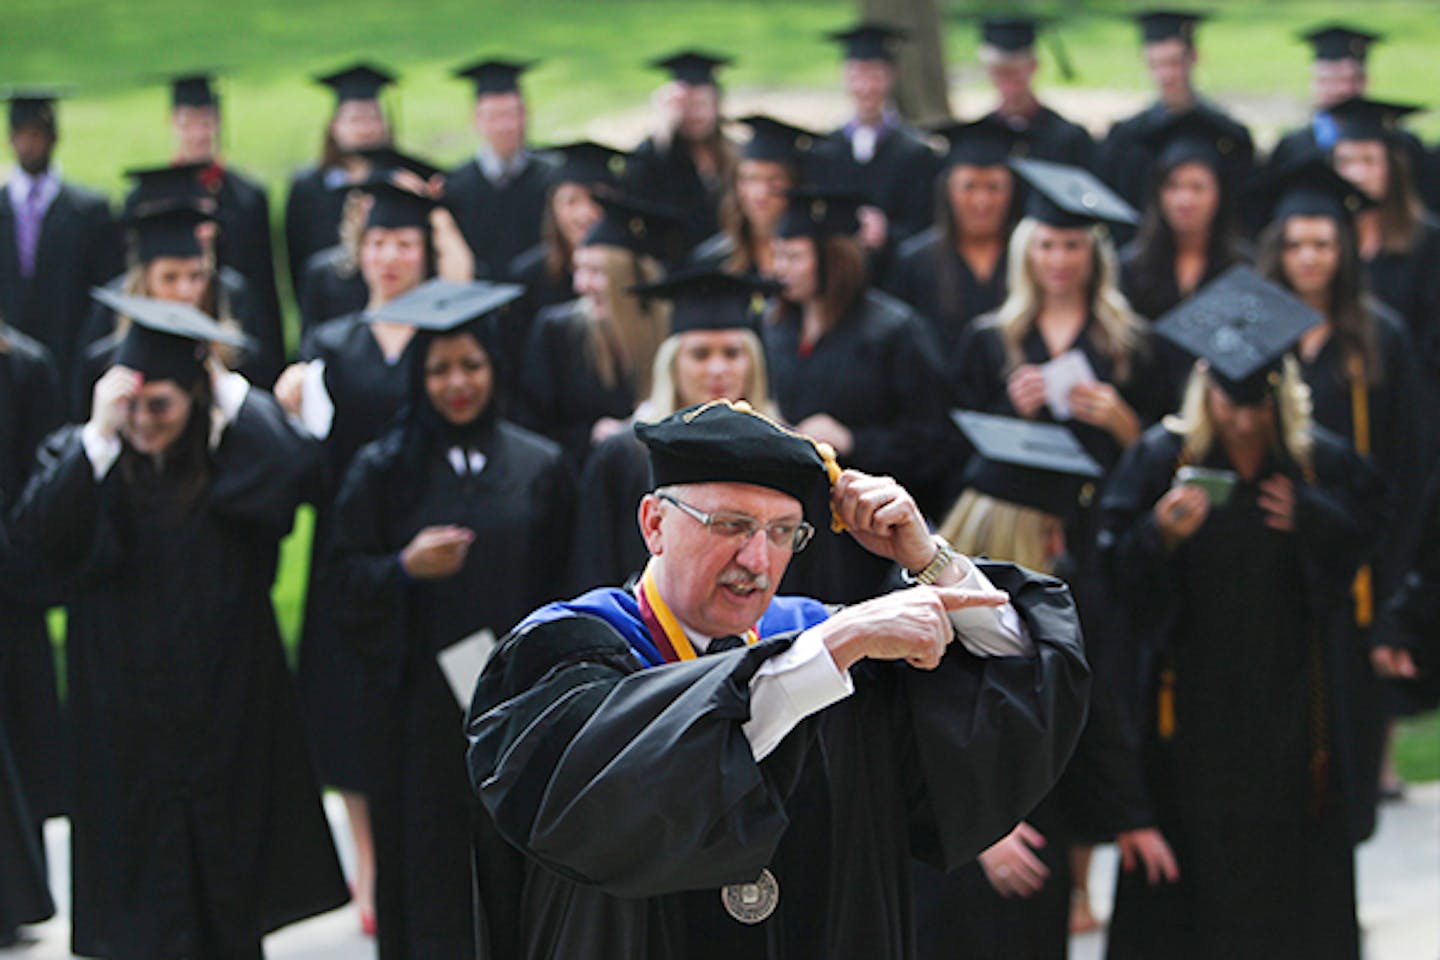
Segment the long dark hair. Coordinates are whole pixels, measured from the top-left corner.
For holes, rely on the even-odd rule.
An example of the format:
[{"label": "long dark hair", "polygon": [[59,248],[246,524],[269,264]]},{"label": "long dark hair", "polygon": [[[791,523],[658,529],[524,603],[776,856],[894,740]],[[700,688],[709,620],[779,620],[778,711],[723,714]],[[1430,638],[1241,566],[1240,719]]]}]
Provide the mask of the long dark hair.
[{"label": "long dark hair", "polygon": [[[175,511],[174,516],[183,516],[198,502],[208,484],[211,471],[210,435],[213,395],[209,375],[203,371],[191,385],[180,385],[191,398],[191,410],[185,426],[180,435],[165,452],[162,466],[158,471],[154,459],[133,449],[128,443],[123,444],[117,466],[121,478],[133,501],[138,505]],[[159,482],[162,477],[175,483],[174,487]]]},{"label": "long dark hair", "polygon": [[[959,269],[959,257],[954,253],[962,239],[955,223],[955,211],[950,201],[949,180],[957,165],[951,165],[943,169],[936,177],[934,188],[934,220],[941,242],[941,255],[936,258],[935,277],[938,305],[952,316],[962,316],[969,313],[964,302],[963,286]],[[1011,194],[1005,230],[1000,239],[1002,251],[1000,260],[996,266],[996,270],[1005,270],[1006,239],[1018,220],[1020,191],[1016,189],[1012,174]]]},{"label": "long dark hair", "polygon": [[[833,328],[862,297],[870,286],[866,254],[859,241],[852,237],[843,235],[830,235],[813,241],[816,251],[816,268],[818,292],[822,312],[829,328]],[[800,304],[789,304],[781,297],[776,297],[768,320],[776,323],[785,313],[799,310]]]},{"label": "long dark hair", "polygon": [[1219,192],[1219,203],[1210,226],[1206,249],[1206,275],[1214,275],[1245,258],[1240,245],[1236,205],[1221,170],[1191,157],[1163,168],[1157,166],[1149,184],[1146,207],[1134,242],[1135,256],[1130,265],[1136,288],[1128,292],[1137,304],[1151,304],[1162,297],[1163,286],[1174,273],[1177,248],[1175,234],[1162,214],[1161,195],[1166,181],[1175,170],[1187,163],[1201,163],[1215,179]]},{"label": "long dark hair", "polygon": [[[1340,254],[1338,267],[1330,283],[1330,312],[1328,318],[1332,325],[1334,338],[1347,357],[1356,356],[1362,362],[1368,382],[1373,385],[1383,382],[1384,376],[1374,318],[1365,303],[1366,291],[1354,228],[1349,218],[1327,218],[1336,224]],[[1274,220],[1260,234],[1256,268],[1258,273],[1288,289],[1294,290],[1284,274],[1282,259],[1285,241],[1285,228],[1289,221],[1289,217]]]},{"label": "long dark hair", "polygon": [[[759,262],[758,241],[753,226],[744,213],[739,198],[738,183],[741,166],[747,161],[742,157],[735,165],[727,182],[727,186],[718,206],[718,219],[721,230],[732,241],[733,251],[721,267],[727,272],[738,275],[744,274],[756,269]],[[800,184],[800,170],[796,164],[775,160],[762,162],[776,163],[785,170],[792,188]]]}]

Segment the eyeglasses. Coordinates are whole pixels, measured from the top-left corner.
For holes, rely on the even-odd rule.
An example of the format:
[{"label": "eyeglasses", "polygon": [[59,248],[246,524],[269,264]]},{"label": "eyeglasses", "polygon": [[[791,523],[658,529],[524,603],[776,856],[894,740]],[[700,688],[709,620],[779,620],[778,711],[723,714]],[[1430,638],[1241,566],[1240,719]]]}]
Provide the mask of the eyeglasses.
[{"label": "eyeglasses", "polygon": [[661,493],[658,498],[674,505],[691,518],[704,525],[712,534],[742,543],[748,542],[758,530],[764,530],[768,541],[772,546],[794,553],[800,553],[811,540],[815,531],[810,523],[802,521],[775,521],[764,525],[754,518],[743,514],[722,512],[706,513],[668,494]]}]

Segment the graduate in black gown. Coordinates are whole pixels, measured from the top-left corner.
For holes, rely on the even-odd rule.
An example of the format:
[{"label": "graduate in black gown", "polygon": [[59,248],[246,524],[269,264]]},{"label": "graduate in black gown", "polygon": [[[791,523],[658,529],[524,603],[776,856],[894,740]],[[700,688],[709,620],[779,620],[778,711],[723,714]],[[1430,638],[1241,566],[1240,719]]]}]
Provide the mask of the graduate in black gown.
[{"label": "graduate in black gown", "polygon": [[683,251],[683,222],[677,209],[663,207],[631,197],[608,193],[599,196],[604,212],[574,254],[574,287],[578,298],[541,311],[530,331],[515,409],[516,422],[559,443],[578,475],[594,447],[622,428],[649,389],[655,353],[670,331],[667,306],[634,293],[632,287],[660,279],[661,264]]},{"label": "graduate in black gown", "polygon": [[[1124,848],[1107,954],[1111,958],[1359,958],[1352,847],[1374,828],[1373,752],[1363,728],[1368,651],[1356,636],[1349,582],[1375,542],[1384,501],[1382,481],[1342,440],[1311,421],[1297,362],[1281,356],[1316,315],[1240,266],[1160,324],[1209,361],[1196,367],[1180,414],[1149,430],[1118,466],[1101,501],[1101,541],[1126,617],[1135,662],[1143,734],[1133,766],[1147,802],[1146,816],[1163,834],[1178,864],[1178,882],[1135,868],[1135,851]],[[1218,473],[1184,476],[1200,467]]]},{"label": "graduate in black gown", "polygon": [[[857,239],[859,196],[826,189],[794,190],[775,240],[775,270],[782,288],[762,326],[772,395],[784,421],[834,448],[838,454],[864,471],[893,476],[914,492],[923,509],[932,514],[942,507],[934,496],[944,464],[936,454],[948,434],[936,345],[923,321],[903,303],[869,285],[864,249]],[[796,567],[794,587],[827,602],[850,602],[876,593],[889,568],[850,540],[827,538]]]},{"label": "graduate in black gown", "polygon": [[1432,710],[1440,705],[1440,470],[1433,470],[1419,511],[1420,527],[1416,549],[1400,585],[1393,594],[1372,634],[1371,662],[1378,674],[1400,685],[1412,709]]},{"label": "graduate in black gown", "polygon": [[[481,863],[482,957],[754,959],[901,960],[915,956],[908,868],[912,854],[949,868],[969,860],[1047,790],[1074,744],[1088,687],[1074,617],[1063,584],[1007,564],[973,563],[931,536],[914,502],[895,481],[839,468],[827,447],[722,401],[635,428],[651,452],[656,489],[638,509],[651,559],[633,592],[611,587],[539,609],[504,640],[481,677],[470,713],[470,777],[487,811]],[[832,520],[923,583],[836,613],[810,598],[774,596],[791,556]]]},{"label": "graduate in black gown", "polygon": [[342,604],[336,615],[365,660],[367,745],[371,774],[369,796],[377,856],[378,955],[385,960],[474,956],[472,853],[479,807],[465,777],[463,713],[435,656],[482,629],[501,637],[533,607],[559,595],[564,581],[555,575],[555,544],[564,543],[571,530],[573,484],[559,447],[498,417],[493,401],[501,372],[491,362],[492,317],[519,294],[514,285],[458,285],[435,280],[384,307],[423,320],[406,362],[411,369],[405,410],[389,431],[357,453],[336,501],[331,572]]},{"label": "graduate in black gown", "polygon": [[454,76],[472,81],[474,88],[474,126],[483,144],[473,157],[447,174],[445,200],[475,256],[477,276],[501,278],[514,258],[538,243],[552,168],[528,148],[527,141],[528,108],[519,86],[520,75],[534,64],[499,60],[487,60],[454,70]]},{"label": "graduate in black gown", "polygon": [[[1154,124],[1142,137],[1153,157],[1146,203],[1136,237],[1120,251],[1120,286],[1136,313],[1152,322],[1236,263],[1250,259],[1238,233],[1238,181],[1225,146],[1233,141],[1225,125],[1200,112],[1191,112]],[[1193,359],[1165,340],[1155,346],[1174,388],[1171,407],[1176,409]]]},{"label": "graduate in black gown", "polygon": [[[59,136],[55,105],[59,94],[50,90],[13,90],[8,93],[10,142],[18,164],[0,192],[0,316],[13,328],[27,334],[49,350],[62,385],[68,384],[80,360],[82,329],[91,306],[89,290],[108,281],[124,268],[124,247],[106,198],[61,179],[52,159]],[[67,409],[69,416],[79,415],[78,409]]]},{"label": "graduate in black gown", "polygon": [[342,791],[357,849],[355,892],[363,929],[373,932],[373,850],[364,795],[368,784],[364,745],[363,672],[334,615],[339,607],[325,564],[330,550],[334,495],[357,451],[380,435],[406,401],[409,387],[409,356],[415,331],[413,324],[384,321],[366,321],[366,317],[438,272],[452,280],[470,279],[474,268],[454,221],[431,200],[382,180],[365,185],[367,200],[356,259],[370,295],[364,311],[329,321],[313,329],[301,346],[302,361],[288,368],[276,385],[276,395],[288,413],[298,418],[311,434],[322,439],[326,469],[323,488],[313,497],[316,513],[303,631],[298,660],[298,677],[308,743],[321,781]]},{"label": "graduate in black gown", "polygon": [[[121,223],[126,227],[132,268],[103,286],[105,290],[188,304],[250,337],[251,351],[232,351],[221,347],[223,361],[249,379],[273,381],[279,372],[270,366],[278,357],[260,355],[264,327],[250,283],[234,269],[215,264],[216,218],[191,201],[175,199],[146,203]],[[104,303],[96,302],[85,325],[83,358],[71,383],[64,385],[72,399],[69,407],[88,419],[94,385],[110,365],[129,324]]]},{"label": "graduate in black gown", "polygon": [[950,144],[940,176],[934,181],[933,224],[901,244],[883,285],[885,290],[911,305],[929,324],[945,356],[947,369],[954,369],[959,358],[955,355],[965,330],[976,317],[994,310],[1005,300],[1008,239],[1020,209],[1014,177],[1006,164],[1009,156],[1024,150],[1024,138],[990,116],[976,122],[950,124],[936,130]]},{"label": "graduate in black gown", "polygon": [[[1144,799],[1133,794],[1125,704],[1110,661],[1127,654],[1115,636],[1086,630],[1086,654],[1093,675],[1090,711],[1075,752],[1057,785],[1003,840],[982,852],[977,861],[945,875],[920,862],[915,863],[916,933],[921,960],[1063,958],[1068,957],[1072,895],[1084,889],[1086,859],[1076,865],[1083,844],[1117,839],[1143,850],[1146,868],[1174,872],[1173,859],[1157,831],[1137,818]],[[1070,571],[1064,519],[1093,492],[1101,477],[1100,467],[1061,426],[968,412],[956,416],[978,453],[965,470],[966,489],[938,531],[962,553],[1004,560],[1064,578]]]},{"label": "graduate in black gown", "polygon": [[44,922],[55,914],[55,906],[47,885],[42,849],[8,744],[4,721],[0,718],[0,950],[16,944],[20,941],[19,925]]},{"label": "graduate in black gown", "polygon": [[[69,746],[56,681],[54,652],[46,619],[46,607],[60,601],[58,586],[45,580],[33,566],[3,549],[4,538],[0,535],[0,634],[0,729],[8,740],[8,763],[14,762],[6,790],[22,785],[26,812],[25,828],[38,845],[44,820],[66,813],[70,769]],[[65,422],[65,412],[53,362],[42,344],[0,323],[0,510],[15,506],[33,470],[42,440]],[[8,923],[0,906],[0,942],[15,920]],[[43,845],[38,847],[43,863]]]},{"label": "graduate in black gown", "polygon": [[300,171],[291,179],[285,206],[284,224],[288,268],[296,300],[303,300],[306,263],[318,252],[337,244],[346,194],[339,188],[365,180],[369,174],[369,164],[358,151],[390,144],[394,136],[380,101],[383,89],[397,80],[393,74],[371,63],[362,62],[315,79],[335,93],[336,104],[325,129],[320,160],[316,165]]},{"label": "graduate in black gown", "polygon": [[1412,341],[1419,352],[1420,369],[1431,392],[1440,386],[1440,269],[1440,222],[1422,206],[1409,158],[1399,138],[1398,120],[1419,109],[1408,105],[1355,98],[1337,105],[1330,113],[1340,129],[1330,155],[1333,167],[1377,204],[1355,214],[1357,241],[1369,291],[1404,320]]},{"label": "graduate in black gown", "polygon": [[[1135,115],[1117,121],[1097,147],[1095,172],[1134,207],[1144,208],[1156,170],[1159,149],[1153,132],[1182,116],[1195,114],[1216,131],[1215,147],[1225,160],[1226,191],[1234,198],[1254,173],[1254,144],[1248,129],[1194,89],[1194,73],[1200,58],[1195,43],[1196,28],[1206,17],[1200,13],[1151,9],[1135,16],[1141,35],[1143,59],[1156,89],[1157,101]],[[1129,232],[1118,234],[1117,242],[1123,244],[1131,238]]]},{"label": "graduate in black gown", "polygon": [[918,131],[901,120],[892,98],[898,72],[892,47],[902,36],[901,32],[878,22],[864,21],[849,28],[826,36],[844,49],[844,82],[855,116],[826,138],[838,163],[825,185],[855,190],[867,201],[861,212],[860,240],[873,257],[872,267],[883,276],[897,245],[930,225],[933,215],[932,185],[940,161]]},{"label": "graduate in black gown", "polygon": [[234,341],[234,335],[193,309],[140,297],[115,301],[135,320],[110,369],[97,385],[91,420],[53,434],[11,519],[14,547],[67,581],[67,706],[79,744],[71,818],[73,950],[81,955],[114,958],[196,957],[259,958],[265,933],[344,904],[346,891],[303,738],[297,705],[270,598],[279,547],[318,461],[316,446],[293,430],[272,397],[212,360],[208,343]]},{"label": "graduate in black gown", "polygon": [[720,226],[718,213],[721,196],[732,179],[738,155],[735,145],[725,136],[721,121],[721,92],[715,71],[732,63],[730,58],[701,51],[685,50],[650,62],[649,67],[669,72],[671,79],[653,98],[658,108],[656,130],[633,151],[624,176],[625,190],[634,195],[679,209],[683,218],[685,247],[691,248],[717,233]]},{"label": "graduate in black gown", "polygon": [[986,17],[981,24],[980,61],[1000,100],[999,107],[989,115],[1026,137],[1029,157],[1088,168],[1094,164],[1095,144],[1089,132],[1041,103],[1033,89],[1033,78],[1038,65],[1034,49],[1040,24],[1035,18],[1023,16]]},{"label": "graduate in black gown", "polygon": [[[755,329],[763,309],[760,294],[771,289],[751,279],[700,267],[674,273],[646,289],[646,295],[670,299],[672,332],[656,352],[651,392],[636,409],[635,420],[656,422],[682,409],[720,399],[743,400],[757,411],[773,416],[763,349]],[[632,430],[622,430],[598,445],[587,464],[579,488],[573,542],[573,590],[582,591],[601,586],[619,586],[643,568],[648,554],[634,515],[639,501],[652,487],[648,455]]]}]

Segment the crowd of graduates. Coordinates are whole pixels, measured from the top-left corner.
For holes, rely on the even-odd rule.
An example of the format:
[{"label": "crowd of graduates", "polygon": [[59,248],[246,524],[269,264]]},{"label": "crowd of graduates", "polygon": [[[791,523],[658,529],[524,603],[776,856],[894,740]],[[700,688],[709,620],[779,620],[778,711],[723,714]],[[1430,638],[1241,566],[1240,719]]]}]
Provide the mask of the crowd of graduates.
[{"label": "crowd of graduates", "polygon": [[[1035,20],[984,20],[980,57],[999,104],[982,118],[915,129],[893,105],[901,32],[869,21],[835,34],[854,117],[835,131],[806,130],[801,117],[725,116],[721,54],[686,50],[660,60],[655,132],[632,150],[588,141],[537,148],[526,139],[525,63],[490,59],[455,71],[474,84],[478,152],[448,172],[400,149],[380,100],[393,75],[364,62],[317,79],[336,93],[320,162],[291,179],[276,252],[266,191],[218,155],[222,106],[207,75],[173,82],[171,163],[137,171],[118,216],[103,197],[63,179],[51,160],[61,131],[52,93],[14,90],[8,100],[14,167],[0,199],[0,947],[52,912],[42,849],[45,819],[70,817],[74,952],[111,958],[258,958],[267,932],[355,899],[383,958],[506,956],[484,932],[502,865],[466,770],[465,708],[436,656],[484,630],[499,638],[541,604],[638,575],[648,558],[635,508],[654,483],[633,427],[718,398],[736,399],[833,448],[841,464],[899,480],[956,550],[1019,563],[1071,584],[1096,682],[1075,757],[1049,796],[972,864],[947,874],[914,862],[911,957],[1064,956],[1070,924],[1086,921],[1086,848],[1117,841],[1123,861],[1109,938],[1109,956],[1359,957],[1352,850],[1373,831],[1390,720],[1435,702],[1440,503],[1435,434],[1440,375],[1440,166],[1401,122],[1421,107],[1367,98],[1366,59],[1382,38],[1338,24],[1312,30],[1314,117],[1261,158],[1246,127],[1193,87],[1199,15],[1155,10],[1137,18],[1156,101],[1099,139],[1037,98]],[[894,586],[894,565],[822,530],[787,573],[783,589],[837,605],[862,601]],[[297,672],[287,668],[269,598],[280,544],[302,502],[317,512]],[[358,858],[347,889],[319,802],[322,786],[342,792]],[[45,610],[69,610],[62,705]],[[286,351],[280,295],[287,272],[302,325],[297,355]]]}]

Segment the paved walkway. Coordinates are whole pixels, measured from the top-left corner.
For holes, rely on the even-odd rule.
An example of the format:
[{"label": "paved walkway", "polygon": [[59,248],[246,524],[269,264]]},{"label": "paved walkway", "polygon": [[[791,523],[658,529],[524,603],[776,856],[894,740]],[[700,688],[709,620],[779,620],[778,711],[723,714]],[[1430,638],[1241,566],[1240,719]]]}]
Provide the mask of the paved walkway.
[{"label": "paved walkway", "polygon": [[[1440,781],[1409,788],[1406,802],[1384,806],[1377,836],[1359,850],[1360,919],[1365,930],[1366,960],[1440,960]],[[266,940],[266,955],[271,960],[370,960],[375,956],[373,943],[360,935],[357,911],[348,907],[286,929]],[[53,820],[47,828],[47,844],[54,868],[54,887],[63,912],[55,920],[26,930],[33,942],[0,952],[0,960],[68,960],[68,883],[67,866],[68,824]],[[1106,915],[1115,867],[1113,849],[1098,850],[1092,868],[1092,897],[1098,914]],[[1103,955],[1103,934],[1090,934],[1073,940],[1072,960],[1099,960]],[[341,807],[336,797],[329,797],[326,804],[333,823],[339,822]],[[349,848],[343,835],[337,836],[343,858],[348,860]]]}]

